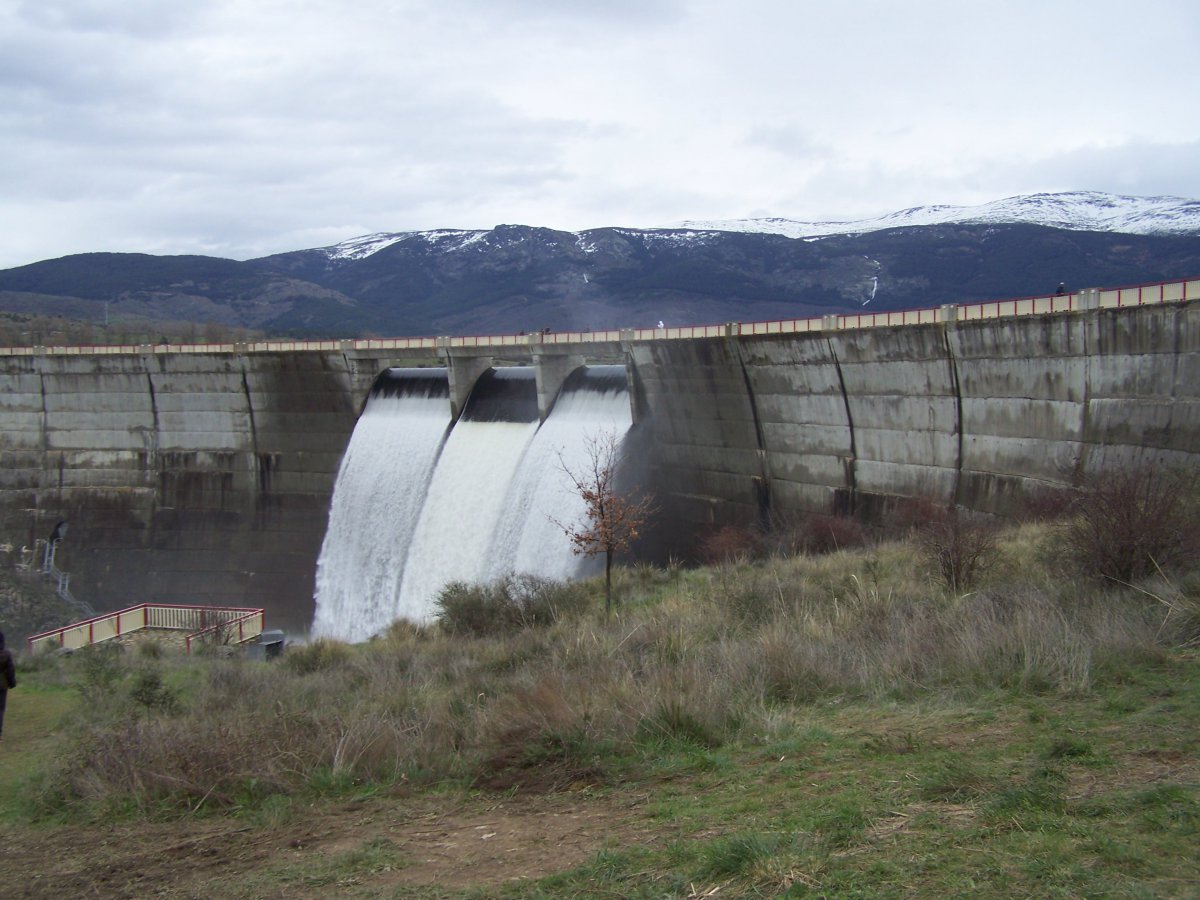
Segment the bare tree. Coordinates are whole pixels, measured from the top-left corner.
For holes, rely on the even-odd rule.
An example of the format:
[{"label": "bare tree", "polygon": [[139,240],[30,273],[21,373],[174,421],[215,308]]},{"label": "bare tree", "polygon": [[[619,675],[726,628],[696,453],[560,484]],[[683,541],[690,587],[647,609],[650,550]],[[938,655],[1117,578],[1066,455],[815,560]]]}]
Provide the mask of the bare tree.
[{"label": "bare tree", "polygon": [[1085,477],[1076,493],[1071,509],[1074,514],[1066,531],[1065,548],[1083,572],[1091,576],[1126,584],[1150,575],[1164,567],[1188,564],[1200,555],[1200,530],[1196,525],[1200,502],[1200,472],[1194,468],[1147,464],[1123,469],[1094,473]]},{"label": "bare tree", "polygon": [[571,542],[573,553],[593,558],[601,553],[605,554],[605,614],[611,613],[612,601],[611,574],[614,555],[629,549],[644,524],[654,511],[653,498],[643,495],[621,495],[616,488],[616,471],[621,459],[616,433],[612,431],[601,431],[587,438],[587,461],[575,470],[559,456],[560,466],[571,482],[575,491],[585,503],[585,521],[576,523],[565,523],[555,520]]}]

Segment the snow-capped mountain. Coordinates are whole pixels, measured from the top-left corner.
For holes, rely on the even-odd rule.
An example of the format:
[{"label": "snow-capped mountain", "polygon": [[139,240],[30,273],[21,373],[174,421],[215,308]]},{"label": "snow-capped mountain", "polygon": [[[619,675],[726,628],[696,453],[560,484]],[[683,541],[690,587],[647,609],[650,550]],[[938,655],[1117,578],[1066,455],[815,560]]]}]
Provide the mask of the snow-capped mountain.
[{"label": "snow-capped mountain", "polygon": [[428,231],[389,233],[376,233],[359,237],[331,246],[320,249],[332,260],[355,260],[362,259],[401,241],[415,237],[431,245],[440,246],[444,249],[456,249],[478,242],[488,232],[463,230],[432,230]]},{"label": "snow-capped mountain", "polygon": [[[976,206],[933,205],[910,208],[869,219],[846,221],[802,221],[778,217],[731,220],[688,220],[674,225],[642,229],[623,227],[615,231],[644,234],[649,240],[687,241],[720,232],[770,234],[799,239],[813,239],[837,235],[861,235],[894,228],[956,224],[1030,224],[1076,231],[1124,233],[1142,235],[1200,235],[1200,201],[1168,196],[1140,197],[1094,192],[1067,192],[1016,196]],[[426,231],[382,232],[362,236],[316,250],[332,261],[358,261],[401,241],[414,238],[442,250],[464,249],[486,239],[488,230],[435,229]],[[586,235],[607,229],[593,229],[576,234],[579,246],[586,251],[593,244]]]},{"label": "snow-capped mountain", "polygon": [[141,254],[86,254],[0,271],[0,312],[57,314],[94,322],[113,316],[220,323],[280,334],[315,336],[497,334],[523,331],[612,329],[666,322],[688,324],[785,319],[848,311],[904,309],[1046,294],[1062,282],[1074,289],[1200,278],[1200,202],[1175,198],[1139,198],[1090,193],[1027,195],[976,207],[920,207],[860,222],[804,223],[784,219],[691,223],[671,229],[612,227],[573,232],[521,225],[501,225],[485,230],[444,229],[370,234],[329,247],[288,252],[243,262],[202,257],[154,257]]},{"label": "snow-capped mountain", "polygon": [[708,230],[777,234],[794,238],[810,238],[841,234],[864,234],[891,228],[953,224],[1031,224],[1077,231],[1111,232],[1146,235],[1179,235],[1200,234],[1200,201],[1176,197],[1137,197],[1095,192],[1069,192],[1018,196],[976,206],[921,206],[895,212],[872,219],[845,221],[806,222],[783,218],[763,218],[722,221],[687,221],[672,227],[687,230]]}]

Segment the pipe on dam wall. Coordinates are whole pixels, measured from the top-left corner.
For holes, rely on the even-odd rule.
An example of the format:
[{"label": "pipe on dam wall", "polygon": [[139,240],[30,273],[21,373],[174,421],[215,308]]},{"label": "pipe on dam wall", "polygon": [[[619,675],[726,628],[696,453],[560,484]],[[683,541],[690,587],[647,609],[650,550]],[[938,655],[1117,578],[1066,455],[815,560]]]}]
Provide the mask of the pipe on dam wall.
[{"label": "pipe on dam wall", "polygon": [[302,631],[311,619],[314,575],[337,468],[372,382],[389,365],[448,365],[467,387],[483,362],[535,364],[539,409],[543,419],[563,380],[581,363],[625,362],[634,391],[638,454],[680,551],[714,525],[835,509],[867,514],[890,498],[915,494],[997,513],[1011,512],[1023,487],[1065,481],[1075,472],[1148,459],[1196,464],[1200,456],[1200,305],[1196,301],[1130,308],[859,330],[634,341],[513,348],[442,352],[350,349],[290,352],[0,356],[0,538],[16,547],[31,546],[63,518],[72,524],[57,557],[78,595],[102,611],[147,602],[264,606],[273,626]]}]

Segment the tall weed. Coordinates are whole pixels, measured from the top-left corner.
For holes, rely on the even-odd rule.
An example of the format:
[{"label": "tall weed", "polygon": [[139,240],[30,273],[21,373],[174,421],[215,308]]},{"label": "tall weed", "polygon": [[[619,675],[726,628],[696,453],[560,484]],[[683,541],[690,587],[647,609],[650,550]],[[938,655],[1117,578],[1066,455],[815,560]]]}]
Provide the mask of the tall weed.
[{"label": "tall weed", "polygon": [[[1122,678],[1194,636],[1197,575],[1175,578],[1173,594],[1161,583],[1104,589],[1058,578],[1027,550],[1053,537],[1052,526],[1025,524],[1006,580],[954,597],[931,584],[913,541],[898,541],[816,557],[783,557],[657,577],[647,570],[618,576],[628,589],[645,591],[611,618],[600,615],[593,585],[579,588],[510,581],[487,590],[463,589],[464,609],[449,609],[440,627],[393,626],[379,639],[355,646],[326,640],[291,649],[279,663],[232,659],[127,659],[116,653],[62,661],[93,703],[65,739],[63,760],[44,796],[84,814],[253,807],[281,795],[451,779],[499,790],[549,790],[608,779],[623,766],[667,754],[702,755],[730,742],[776,733],[806,705],[859,697],[901,701],[929,694],[991,691],[1079,693]],[[965,790],[932,785],[931,793]],[[943,782],[965,781],[946,771]]]}]

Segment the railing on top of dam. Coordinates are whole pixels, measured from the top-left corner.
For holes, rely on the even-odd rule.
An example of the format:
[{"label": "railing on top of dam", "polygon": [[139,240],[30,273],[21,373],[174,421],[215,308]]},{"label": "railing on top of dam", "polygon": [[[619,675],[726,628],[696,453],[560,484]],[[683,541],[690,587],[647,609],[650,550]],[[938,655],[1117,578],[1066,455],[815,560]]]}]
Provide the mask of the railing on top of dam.
[{"label": "railing on top of dam", "polygon": [[1200,299],[1200,278],[1103,289],[1090,289],[1066,294],[947,305],[937,307],[870,313],[844,313],[813,317],[755,322],[569,332],[543,332],[496,335],[306,340],[276,340],[183,344],[166,343],[110,345],[106,344],[17,347],[0,347],[0,356],[208,353],[240,353],[363,350],[440,350],[460,348],[580,344],[585,343],[683,339],[805,333],[928,324],[1138,306]]}]

